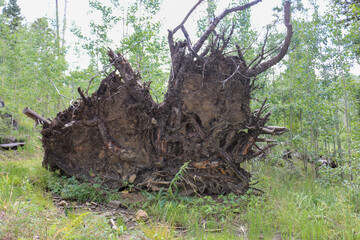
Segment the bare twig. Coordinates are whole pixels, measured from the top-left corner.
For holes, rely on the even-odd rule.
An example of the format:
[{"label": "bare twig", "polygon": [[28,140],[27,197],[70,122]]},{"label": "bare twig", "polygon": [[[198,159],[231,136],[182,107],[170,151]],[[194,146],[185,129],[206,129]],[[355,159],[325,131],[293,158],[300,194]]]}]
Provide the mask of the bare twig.
[{"label": "bare twig", "polygon": [[245,59],[241,50],[240,46],[237,44],[236,43],[237,52],[240,59],[242,65],[247,69],[248,67]]},{"label": "bare twig", "polygon": [[88,100],[82,91],[80,87],[78,89],[79,96],[80,95],[83,100],[83,101],[87,106],[89,104],[89,100]]},{"label": "bare twig", "polygon": [[266,151],[267,150],[271,148],[272,147],[276,146],[277,145],[275,142],[274,144],[270,144],[266,145],[263,149],[257,152],[252,156],[255,157],[256,157],[260,155]]},{"label": "bare twig", "polygon": [[110,224],[112,229],[117,230],[117,227],[113,219],[109,219]]},{"label": "bare twig", "polygon": [[240,6],[228,9],[227,9],[220,14],[219,16],[215,17],[213,21],[205,32],[195,44],[193,47],[193,50],[197,53],[201,48],[203,44],[209,36],[214,30],[215,28],[222,19],[229,14],[233,12],[240,11],[247,9],[256,4],[262,1],[263,0],[256,0],[247,4]]},{"label": "bare twig", "polygon": [[280,62],[285,55],[289,47],[293,32],[292,24],[290,22],[291,11],[290,6],[290,1],[286,1],[285,3],[284,10],[284,23],[287,29],[287,34],[285,40],[279,53],[274,57],[265,62],[262,63],[258,66],[252,68],[247,71],[246,74],[247,76],[252,77],[257,75],[263,72],[279,62]]},{"label": "bare twig", "polygon": [[85,92],[86,95],[88,95],[88,92],[93,80],[98,76],[104,72],[114,64],[114,62],[111,63],[107,65],[100,71],[93,76],[90,80],[88,84],[88,86]]},{"label": "bare twig", "polygon": [[73,99],[70,98],[60,93],[54,82],[47,76],[46,75],[47,78],[53,85],[56,90],[56,91],[60,96],[72,101]]},{"label": "bare twig", "polygon": [[261,107],[258,112],[256,118],[259,118],[263,110],[267,100],[267,96],[261,106]]},{"label": "bare twig", "polygon": [[250,66],[259,58],[260,58],[259,62],[261,62],[264,58],[265,49],[267,41],[269,36],[269,32],[270,28],[268,26],[266,29],[265,39],[263,44],[261,50],[260,54],[248,65]]},{"label": "bare twig", "polygon": [[199,0],[188,13],[180,24],[181,25],[179,25],[173,29],[172,34],[175,34],[185,23],[189,17],[193,12],[203,1],[204,0]]}]

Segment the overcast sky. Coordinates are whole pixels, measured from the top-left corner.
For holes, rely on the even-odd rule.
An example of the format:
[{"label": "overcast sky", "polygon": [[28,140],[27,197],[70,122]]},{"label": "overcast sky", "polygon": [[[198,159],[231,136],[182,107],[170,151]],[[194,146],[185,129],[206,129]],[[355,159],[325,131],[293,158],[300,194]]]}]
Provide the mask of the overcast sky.
[{"label": "overcast sky", "polygon": [[[172,28],[181,21],[189,10],[198,0],[162,0],[160,15],[164,18],[165,27],[173,25]],[[55,14],[55,0],[18,0],[18,3],[24,16],[31,22],[37,18],[45,16],[51,18],[53,18]],[[89,7],[88,0],[68,0],[67,7],[68,22],[74,21],[79,26],[88,25],[89,19],[88,15]],[[258,24],[266,24],[271,17],[272,13],[272,8],[281,4],[281,0],[264,0],[252,8],[253,13],[257,16],[252,20],[256,20]],[[64,0],[59,0],[60,10],[60,15],[62,14],[64,5]],[[227,0],[223,0],[218,2],[220,4],[227,3]],[[221,5],[217,8],[221,11]],[[126,2],[129,0],[124,0],[122,1]]]}]

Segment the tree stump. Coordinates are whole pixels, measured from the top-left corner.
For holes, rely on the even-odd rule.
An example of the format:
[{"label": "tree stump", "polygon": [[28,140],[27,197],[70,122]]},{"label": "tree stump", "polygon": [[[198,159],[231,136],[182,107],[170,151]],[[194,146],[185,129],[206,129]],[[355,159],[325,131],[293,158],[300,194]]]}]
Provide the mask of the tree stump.
[{"label": "tree stump", "polygon": [[[45,151],[43,165],[52,170],[60,169],[65,174],[89,181],[96,181],[100,179],[103,184],[114,189],[122,189],[130,184],[136,189],[148,189],[156,191],[162,188],[168,189],[171,182],[182,166],[186,166],[177,176],[179,180],[176,185],[181,188],[182,193],[224,194],[232,192],[241,194],[249,189],[250,174],[239,165],[243,162],[260,155],[275,145],[272,139],[260,138],[261,134],[279,135],[286,131],[285,127],[265,126],[271,113],[266,111],[265,101],[261,108],[252,112],[250,108],[250,96],[254,86],[254,77],[277,63],[284,57],[290,42],[292,31],[290,20],[290,2],[285,3],[285,24],[287,28],[287,36],[278,54],[266,61],[264,55],[260,55],[258,62],[251,67],[248,66],[239,47],[237,56],[224,56],[223,51],[228,40],[218,40],[200,53],[203,44],[224,16],[232,12],[245,9],[259,2],[258,0],[236,8],[226,10],[219,15],[200,39],[193,46],[184,26],[188,17],[201,1],[200,0],[189,13],[181,24],[168,34],[172,60],[172,69],[164,102],[159,104],[154,102],[149,91],[149,84],[140,82],[140,75],[135,73],[127,60],[119,53],[109,52],[110,61],[116,69],[104,79],[96,92],[86,97],[79,88],[81,99],[59,114],[49,124],[45,123],[42,132],[42,140]],[[172,35],[181,28],[187,40],[174,43]],[[265,146],[259,147],[258,142],[266,142]]]}]

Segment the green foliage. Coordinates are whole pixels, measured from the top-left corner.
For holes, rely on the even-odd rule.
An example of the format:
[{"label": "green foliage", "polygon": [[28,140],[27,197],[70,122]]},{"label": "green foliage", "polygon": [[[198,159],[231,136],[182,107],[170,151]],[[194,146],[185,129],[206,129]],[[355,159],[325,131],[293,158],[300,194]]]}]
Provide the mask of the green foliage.
[{"label": "green foliage", "polygon": [[101,185],[100,180],[96,183],[81,182],[74,177],[69,178],[65,176],[60,177],[58,173],[47,173],[44,178],[46,189],[47,189],[54,194],[58,195],[65,199],[69,200],[73,200],[81,202],[89,201],[102,202],[107,201],[109,196],[117,191],[107,189],[107,188]]},{"label": "green foliage", "polygon": [[[54,31],[50,27],[46,18],[40,18],[30,25],[24,24],[20,24],[16,17],[21,15],[19,7],[15,7],[16,1],[10,1],[8,8],[4,8],[3,14],[0,17],[0,27],[1,31],[0,38],[0,95],[2,99],[6,104],[6,111],[13,116],[19,124],[19,132],[14,132],[12,128],[7,135],[22,138],[29,133],[33,132],[30,119],[26,119],[21,112],[24,107],[30,107],[45,117],[53,116],[56,112],[67,104],[57,92],[53,85],[58,86],[61,92],[65,93],[70,90],[69,86],[64,78],[64,73],[67,67],[65,60],[65,49],[60,49],[56,44]],[[11,15],[14,21],[9,21]]]},{"label": "green foliage", "polygon": [[[9,28],[13,31],[17,29],[21,24],[21,22],[23,19],[22,15],[21,17],[21,12],[20,8],[17,4],[17,0],[9,0],[8,5],[3,8],[2,12],[5,18],[5,20],[9,26]],[[1,7],[1,3],[0,5]]]},{"label": "green foliage", "polygon": [[191,161],[187,161],[189,162],[184,163],[184,165],[180,167],[179,171],[175,174],[174,178],[171,180],[168,191],[167,192],[170,196],[174,198],[175,197],[173,191],[173,187],[177,192],[178,190],[177,182],[181,181],[182,179],[183,174],[185,173],[188,166]]},{"label": "green foliage", "polygon": [[[290,49],[281,66],[261,75],[257,81],[260,89],[253,93],[253,109],[258,108],[266,96],[273,112],[269,125],[287,126],[291,132],[278,138],[283,148],[306,154],[310,157],[309,161],[283,161],[281,146],[272,152],[267,164],[254,161],[253,174],[261,180],[259,189],[267,189],[263,197],[255,197],[249,192],[246,196],[192,197],[182,197],[177,194],[177,183],[186,170],[187,165],[183,166],[172,181],[169,190],[150,194],[146,192],[147,200],[144,206],[140,203],[129,203],[130,208],[144,207],[154,222],[164,222],[174,229],[182,227],[187,232],[185,238],[205,239],[275,239],[351,239],[357,236],[359,229],[360,196],[359,161],[360,135],[359,108],[359,78],[348,73],[359,52],[359,20],[351,17],[359,15],[358,4],[352,0],[322,13],[315,1],[311,1],[309,9],[305,9],[301,1],[294,1],[293,18],[294,33]],[[159,36],[162,23],[154,21],[154,16],[160,9],[160,0],[130,1],[128,5],[121,1],[113,0],[107,2],[90,0],[91,14],[100,16],[99,20],[92,20],[89,24],[91,32],[88,36],[78,28],[72,29],[79,39],[79,45],[91,58],[88,68],[70,70],[65,58],[67,49],[58,45],[59,40],[48,18],[40,18],[32,23],[24,22],[15,0],[7,1],[0,1],[0,6],[5,6],[0,17],[0,97],[6,102],[6,108],[0,111],[10,113],[19,123],[19,131],[9,128],[7,120],[0,120],[0,136],[13,136],[27,139],[26,149],[18,153],[0,154],[0,238],[9,239],[25,238],[32,239],[36,233],[39,238],[115,239],[126,230],[112,230],[106,218],[93,213],[79,213],[69,210],[66,216],[54,207],[51,201],[51,194],[59,195],[66,199],[80,201],[106,201],[119,198],[118,194],[100,186],[100,182],[88,183],[50,173],[40,167],[40,158],[15,162],[19,155],[32,155],[40,144],[36,139],[37,131],[33,129],[33,122],[21,114],[23,107],[29,106],[47,118],[54,117],[57,112],[68,105],[68,100],[58,94],[54,84],[63,95],[73,99],[77,98],[76,87],[86,89],[90,79],[94,78],[89,90],[93,92],[109,69],[102,71],[108,63],[107,50],[109,46],[125,55],[144,82],[151,81],[152,94],[157,102],[162,102],[169,71],[168,48],[166,38]],[[252,28],[250,20],[251,11],[247,10],[228,16],[218,28],[217,33],[229,33],[232,25],[237,25],[226,52],[235,52],[234,44],[238,43],[246,51],[245,58],[249,63],[260,51],[265,31],[270,30],[266,47],[274,47],[281,43],[283,36],[274,24],[279,24],[281,17],[273,24],[263,29],[258,42],[254,43],[259,34]],[[217,1],[209,1],[204,11],[199,13],[198,30],[202,33],[217,8]],[[324,168],[315,173],[313,163],[320,155],[330,157],[342,166],[336,169]],[[122,29],[116,42],[112,39],[114,29]],[[221,229],[220,233],[208,231]],[[230,6],[240,3],[234,0]],[[125,226],[119,219],[118,225]]]},{"label": "green foliage", "polygon": [[[102,18],[99,22],[90,21],[90,35],[85,35],[77,26],[72,29],[73,33],[79,38],[80,47],[85,50],[90,57],[90,64],[87,71],[91,74],[86,76],[87,80],[101,70],[100,65],[108,65],[108,59],[107,52],[110,45],[116,51],[124,55],[131,64],[135,71],[140,72],[143,82],[152,82],[151,88],[151,92],[156,102],[161,102],[164,96],[166,87],[165,82],[169,75],[168,70],[164,68],[164,64],[168,64],[169,62],[166,39],[158,34],[160,30],[161,24],[153,20],[153,15],[160,10],[160,1],[131,1],[129,5],[126,3],[121,3],[117,1],[112,1],[110,5],[96,0],[91,0],[90,5],[92,14],[101,14]],[[122,33],[118,32],[117,35],[122,37],[114,44],[113,40],[110,36],[114,34],[112,29],[122,29]],[[92,82],[97,86],[100,80],[104,75],[101,74]]]}]

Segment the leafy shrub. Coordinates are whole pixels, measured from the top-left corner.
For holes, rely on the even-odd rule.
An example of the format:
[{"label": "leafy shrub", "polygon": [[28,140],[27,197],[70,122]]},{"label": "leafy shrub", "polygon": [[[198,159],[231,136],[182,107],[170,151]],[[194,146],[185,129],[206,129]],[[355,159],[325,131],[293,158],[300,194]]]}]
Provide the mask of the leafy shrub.
[{"label": "leafy shrub", "polygon": [[65,176],[59,176],[59,173],[50,173],[45,176],[45,184],[47,189],[53,193],[61,196],[62,198],[70,200],[74,200],[82,202],[89,201],[103,202],[108,200],[108,197],[116,192],[116,190],[111,190],[103,186],[98,182],[96,183],[82,182],[78,180],[74,177],[69,178]]}]

